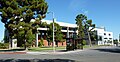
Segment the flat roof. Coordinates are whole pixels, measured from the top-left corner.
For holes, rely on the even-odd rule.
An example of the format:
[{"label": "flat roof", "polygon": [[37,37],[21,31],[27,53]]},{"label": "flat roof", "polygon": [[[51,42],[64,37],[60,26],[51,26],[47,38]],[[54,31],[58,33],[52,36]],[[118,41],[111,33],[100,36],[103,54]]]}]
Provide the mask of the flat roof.
[{"label": "flat roof", "polygon": [[[55,21],[56,24],[57,22],[60,26],[69,27],[73,27],[74,28],[78,26],[75,24],[68,23]],[[44,19],[40,21],[45,22],[48,24],[52,23],[54,21],[50,20],[44,20]]]}]

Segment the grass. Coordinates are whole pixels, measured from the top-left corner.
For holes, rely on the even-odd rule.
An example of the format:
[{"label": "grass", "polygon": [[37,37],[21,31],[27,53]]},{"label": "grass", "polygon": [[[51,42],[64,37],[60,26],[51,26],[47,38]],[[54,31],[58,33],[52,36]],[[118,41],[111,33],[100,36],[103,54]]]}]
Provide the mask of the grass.
[{"label": "grass", "polygon": [[[28,49],[30,51],[52,51],[53,49],[53,47],[33,47]],[[66,47],[55,47],[55,50],[65,50]]]},{"label": "grass", "polygon": [[[53,47],[31,47],[33,48],[29,48],[28,51],[52,51],[53,49]],[[97,45],[93,45],[90,47],[89,45],[85,45],[85,46],[82,47],[85,48],[89,48],[94,47],[95,48],[100,46]],[[66,47],[56,47],[55,50],[66,50]]]},{"label": "grass", "polygon": [[[53,47],[32,47],[27,49],[29,50],[27,51],[44,51],[42,52],[48,51],[52,51],[53,49]],[[13,51],[24,51],[24,48],[19,48],[21,49],[1,49],[0,52],[7,52],[10,51],[8,52]],[[94,47],[92,48],[100,47],[97,45],[92,45],[91,47],[88,45],[86,45],[82,48],[89,48]],[[66,50],[66,47],[55,47],[55,50]]]},{"label": "grass", "polygon": [[[32,47],[27,49],[29,50],[27,51],[52,51],[53,49],[53,47]],[[25,51],[25,49],[23,48],[19,48],[21,49],[0,49],[0,52],[7,52],[20,51]],[[55,50],[66,50],[66,47],[55,47]]]}]

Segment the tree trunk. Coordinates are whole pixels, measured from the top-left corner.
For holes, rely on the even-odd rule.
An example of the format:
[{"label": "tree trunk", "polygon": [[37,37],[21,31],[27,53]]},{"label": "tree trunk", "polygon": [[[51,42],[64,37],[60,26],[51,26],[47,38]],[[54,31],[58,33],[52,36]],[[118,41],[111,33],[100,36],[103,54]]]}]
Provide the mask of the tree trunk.
[{"label": "tree trunk", "polygon": [[13,48],[12,47],[12,40],[10,39],[12,39],[9,35],[9,49]]},{"label": "tree trunk", "polygon": [[26,38],[24,41],[25,42],[24,44],[24,48],[27,52],[28,51],[26,42]]},{"label": "tree trunk", "polygon": [[88,32],[89,44],[91,48],[92,45],[91,38],[89,32],[90,31],[86,31]]}]

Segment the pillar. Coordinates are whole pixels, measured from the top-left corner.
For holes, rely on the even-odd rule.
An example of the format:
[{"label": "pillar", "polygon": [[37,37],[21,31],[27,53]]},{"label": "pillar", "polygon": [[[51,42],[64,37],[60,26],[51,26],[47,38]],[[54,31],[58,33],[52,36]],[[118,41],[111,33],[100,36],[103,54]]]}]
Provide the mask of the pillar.
[{"label": "pillar", "polygon": [[69,38],[69,27],[67,27],[67,38]]},{"label": "pillar", "polygon": [[67,36],[66,43],[66,49],[69,50],[70,50],[70,46],[69,37],[69,27],[67,27],[67,34],[66,38]]},{"label": "pillar", "polygon": [[36,33],[36,47],[38,47],[38,33]]}]

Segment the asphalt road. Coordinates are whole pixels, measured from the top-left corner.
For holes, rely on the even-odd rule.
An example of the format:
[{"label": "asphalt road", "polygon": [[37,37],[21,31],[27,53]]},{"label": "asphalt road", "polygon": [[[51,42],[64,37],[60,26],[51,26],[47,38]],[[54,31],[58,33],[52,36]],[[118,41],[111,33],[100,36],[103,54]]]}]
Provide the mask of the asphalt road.
[{"label": "asphalt road", "polygon": [[82,51],[73,52],[69,53],[61,54],[52,54],[54,53],[50,54],[0,54],[0,62],[11,62],[9,61],[13,62],[17,61],[15,62],[120,62],[120,47],[100,47],[98,48],[86,49]]}]

